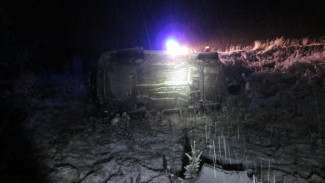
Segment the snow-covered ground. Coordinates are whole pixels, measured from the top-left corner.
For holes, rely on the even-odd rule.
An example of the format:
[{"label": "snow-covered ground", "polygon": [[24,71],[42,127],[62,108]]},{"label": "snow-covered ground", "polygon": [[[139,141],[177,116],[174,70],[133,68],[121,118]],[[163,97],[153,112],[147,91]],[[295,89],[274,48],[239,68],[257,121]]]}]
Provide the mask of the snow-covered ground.
[{"label": "snow-covered ground", "polygon": [[[122,118],[123,112],[115,105],[107,106],[105,115],[102,110],[80,96],[73,97],[67,92],[62,92],[65,88],[55,87],[38,90],[32,76],[23,96],[17,97],[9,90],[1,90],[1,96],[11,96],[1,98],[3,110],[10,115],[4,116],[0,128],[1,133],[0,137],[3,146],[1,168],[2,178],[8,182],[22,182],[30,172],[31,178],[40,177],[39,182],[178,182],[183,172],[183,167],[187,164],[185,152],[190,152],[189,145],[195,139],[198,149],[203,151],[204,162],[211,163],[214,156],[216,159],[215,166],[221,169],[234,170],[245,170],[250,180],[255,176],[257,181],[296,182],[325,182],[325,165],[324,127],[325,119],[325,70],[324,45],[307,45],[293,47],[265,47],[242,51],[223,52],[219,54],[221,61],[225,63],[224,71],[226,80],[224,88],[225,94],[222,99],[221,108],[215,111],[191,111],[183,110],[181,114],[164,115],[149,108],[145,114],[132,119]],[[121,116],[121,120],[111,123],[117,113]],[[237,91],[229,90],[230,86],[238,85]],[[29,101],[28,105],[21,105],[23,100]],[[17,124],[11,122],[18,120],[25,122]],[[29,95],[29,90],[39,92]],[[15,101],[14,105],[10,105],[10,101]],[[239,181],[248,181],[246,177]],[[34,167],[37,173],[33,172]]]}]

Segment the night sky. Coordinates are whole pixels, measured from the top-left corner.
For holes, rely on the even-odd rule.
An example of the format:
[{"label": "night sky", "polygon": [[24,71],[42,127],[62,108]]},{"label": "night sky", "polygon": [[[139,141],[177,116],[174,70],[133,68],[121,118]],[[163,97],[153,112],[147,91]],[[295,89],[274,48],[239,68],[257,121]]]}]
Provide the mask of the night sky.
[{"label": "night sky", "polygon": [[129,48],[137,46],[156,50],[163,49],[163,40],[167,34],[172,34],[180,38],[184,44],[193,45],[199,45],[208,42],[215,47],[222,48],[235,44],[240,44],[244,45],[253,44],[254,40],[265,40],[283,36],[287,38],[300,38],[304,37],[317,38],[325,36],[325,1],[321,0],[297,1],[270,0],[256,1],[242,0],[238,1],[230,0],[223,1],[197,0],[136,0],[132,1],[124,0],[43,0],[32,0],[26,1],[9,0],[0,2],[0,16],[1,24],[0,29],[2,45],[1,43],[2,66],[10,65],[9,62],[16,63],[24,62],[34,66],[36,70],[55,68],[62,69],[78,55],[86,65],[96,60],[101,53],[113,49]]}]

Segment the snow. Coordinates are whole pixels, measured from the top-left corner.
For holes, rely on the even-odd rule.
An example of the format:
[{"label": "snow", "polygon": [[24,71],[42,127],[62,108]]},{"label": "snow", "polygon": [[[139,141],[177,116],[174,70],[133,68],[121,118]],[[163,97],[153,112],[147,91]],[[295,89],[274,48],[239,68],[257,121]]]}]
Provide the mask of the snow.
[{"label": "snow", "polygon": [[196,182],[197,183],[206,183],[210,182],[217,183],[250,183],[252,182],[247,175],[247,172],[245,171],[228,171],[216,168],[214,171],[214,168],[212,166],[205,164],[204,164],[201,170],[199,177]]}]

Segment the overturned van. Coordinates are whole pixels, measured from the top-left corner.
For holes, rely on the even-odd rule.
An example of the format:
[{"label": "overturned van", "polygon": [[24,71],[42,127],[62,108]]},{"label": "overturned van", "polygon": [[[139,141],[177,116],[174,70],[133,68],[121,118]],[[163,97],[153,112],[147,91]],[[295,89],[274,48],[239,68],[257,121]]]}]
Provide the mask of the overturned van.
[{"label": "overturned van", "polygon": [[198,53],[176,56],[171,56],[163,51],[148,51],[141,48],[133,48],[124,50],[112,51],[102,54],[97,63],[96,90],[96,96],[100,104],[103,105],[113,102],[128,106],[129,110],[134,110],[140,106],[145,107],[150,110],[156,110],[165,112],[172,110],[196,108],[204,106],[215,107],[219,105],[223,92],[223,74],[222,69],[223,65],[218,58],[218,53],[214,52]]}]

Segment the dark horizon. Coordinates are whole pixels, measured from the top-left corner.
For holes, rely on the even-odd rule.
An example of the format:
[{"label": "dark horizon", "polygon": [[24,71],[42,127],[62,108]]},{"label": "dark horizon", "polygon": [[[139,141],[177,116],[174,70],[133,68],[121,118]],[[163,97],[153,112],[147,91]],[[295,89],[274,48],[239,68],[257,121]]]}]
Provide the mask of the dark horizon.
[{"label": "dark horizon", "polygon": [[301,38],[305,37],[314,38],[323,37],[325,32],[325,15],[322,9],[325,5],[325,1],[262,1],[258,2],[244,1],[211,1],[207,0],[201,1],[133,1],[105,1],[101,0],[96,2],[71,0],[72,1],[33,1],[13,1],[1,2],[0,7],[2,26],[1,30],[5,56],[21,52],[28,55],[22,58],[30,57],[31,63],[41,65],[46,68],[62,68],[67,63],[71,63],[74,57],[79,56],[85,62],[96,59],[101,53],[113,49],[120,49],[138,46],[146,49],[163,50],[163,40],[167,34],[172,32],[175,36],[182,37],[183,42],[189,45],[198,45],[208,42],[217,48],[224,48],[233,45],[250,45],[256,40],[263,40],[274,39],[278,37],[293,38]]}]

